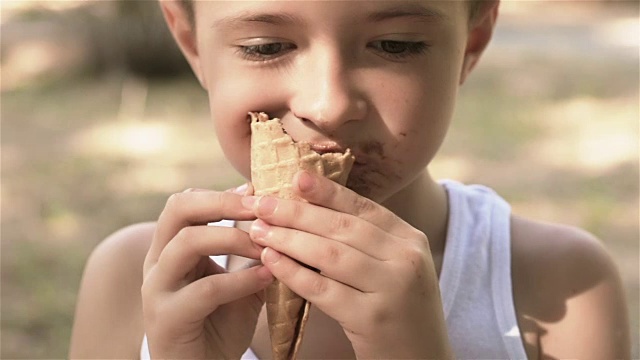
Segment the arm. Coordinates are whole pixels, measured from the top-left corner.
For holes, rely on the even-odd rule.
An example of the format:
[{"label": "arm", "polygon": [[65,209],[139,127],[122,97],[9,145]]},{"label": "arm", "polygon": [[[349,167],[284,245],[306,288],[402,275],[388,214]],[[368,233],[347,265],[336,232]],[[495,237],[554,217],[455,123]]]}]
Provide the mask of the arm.
[{"label": "arm", "polygon": [[630,359],[629,325],[624,291],[621,280],[613,260],[598,240],[586,232],[573,228],[531,222],[516,218],[513,223],[514,249],[514,293],[520,319],[525,318],[535,321],[536,341],[529,341],[531,345],[537,343],[537,352],[546,358],[559,359],[569,358],[582,359]]},{"label": "arm", "polygon": [[123,229],[110,236],[95,249],[87,262],[78,297],[69,353],[69,358],[139,358],[143,329],[140,289],[143,275],[143,264],[156,224],[146,223],[131,226]]}]

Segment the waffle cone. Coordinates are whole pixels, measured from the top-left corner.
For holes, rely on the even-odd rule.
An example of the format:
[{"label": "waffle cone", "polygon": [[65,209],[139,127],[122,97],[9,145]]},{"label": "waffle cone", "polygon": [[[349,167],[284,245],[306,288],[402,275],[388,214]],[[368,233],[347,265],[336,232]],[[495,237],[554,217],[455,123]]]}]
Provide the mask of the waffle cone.
[{"label": "waffle cone", "polygon": [[[258,196],[271,196],[287,199],[302,200],[294,195],[292,187],[293,177],[298,171],[303,170],[324,176],[344,186],[355,159],[349,149],[344,153],[326,153],[321,155],[311,149],[310,144],[303,142],[294,142],[292,138],[286,134],[279,119],[270,119],[265,113],[250,113],[252,137],[251,144],[251,172],[254,194]],[[300,345],[309,313],[310,304],[276,279],[267,289],[266,301],[268,322],[274,359],[295,359]]]}]

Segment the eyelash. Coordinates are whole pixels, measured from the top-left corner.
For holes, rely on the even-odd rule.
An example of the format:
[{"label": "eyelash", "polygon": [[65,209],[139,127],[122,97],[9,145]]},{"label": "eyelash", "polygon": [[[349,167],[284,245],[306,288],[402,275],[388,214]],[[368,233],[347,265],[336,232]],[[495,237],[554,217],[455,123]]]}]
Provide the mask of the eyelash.
[{"label": "eyelash", "polygon": [[[415,42],[407,41],[385,40],[378,40],[368,44],[367,47],[375,50],[381,54],[381,56],[392,58],[397,60],[401,60],[420,55],[424,54],[430,49],[430,45],[425,42],[421,41],[413,41]],[[399,45],[405,48],[400,52],[390,52],[383,49],[385,44],[388,45],[397,46]]]},{"label": "eyelash", "polygon": [[[237,46],[237,51],[243,59],[251,61],[263,62],[267,62],[275,59],[284,54],[297,48],[294,44],[289,43],[277,42],[267,43],[255,45],[241,46],[243,45]],[[282,47],[276,54],[261,54],[259,51],[261,47],[269,46],[273,46],[278,45]]]},{"label": "eyelash", "polygon": [[[431,46],[425,42],[419,41],[412,42],[408,41],[379,40],[367,44],[367,48],[369,48],[379,52],[382,56],[397,60],[401,60],[426,53]],[[275,59],[297,48],[297,46],[291,43],[277,42],[255,45],[237,46],[237,51],[243,59],[251,61],[262,62],[267,62]],[[276,45],[281,47],[276,52],[269,54],[264,54],[260,53],[260,47],[275,46]],[[397,53],[384,50],[385,45],[398,46],[405,47],[402,51]]]}]

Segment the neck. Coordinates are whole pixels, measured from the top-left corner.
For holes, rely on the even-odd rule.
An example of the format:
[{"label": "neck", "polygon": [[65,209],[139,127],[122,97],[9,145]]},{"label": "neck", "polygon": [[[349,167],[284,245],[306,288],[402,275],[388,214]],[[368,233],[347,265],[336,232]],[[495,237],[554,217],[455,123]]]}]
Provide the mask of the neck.
[{"label": "neck", "polygon": [[446,191],[440,184],[433,180],[426,168],[414,181],[381,204],[412,226],[426,235],[429,240],[431,251],[434,256],[440,256],[443,254],[447,230],[448,218],[448,203]]}]

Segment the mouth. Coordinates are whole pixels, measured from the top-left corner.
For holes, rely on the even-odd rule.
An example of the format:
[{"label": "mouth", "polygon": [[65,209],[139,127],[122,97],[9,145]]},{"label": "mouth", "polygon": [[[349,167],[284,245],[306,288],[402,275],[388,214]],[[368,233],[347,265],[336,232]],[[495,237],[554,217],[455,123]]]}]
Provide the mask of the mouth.
[{"label": "mouth", "polygon": [[343,153],[347,150],[336,142],[330,141],[325,142],[320,142],[314,143],[308,142],[309,146],[315,152],[321,155],[328,153]]}]

